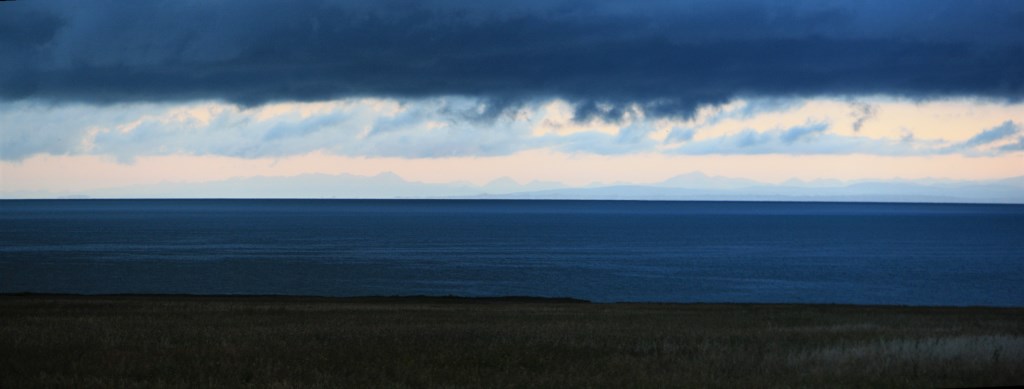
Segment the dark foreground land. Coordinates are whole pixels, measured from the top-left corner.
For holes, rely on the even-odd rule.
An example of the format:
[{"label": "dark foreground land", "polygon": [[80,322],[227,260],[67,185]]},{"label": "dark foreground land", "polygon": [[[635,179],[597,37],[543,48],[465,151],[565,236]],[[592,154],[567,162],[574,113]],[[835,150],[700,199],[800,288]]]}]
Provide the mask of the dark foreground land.
[{"label": "dark foreground land", "polygon": [[0,388],[59,387],[539,387],[590,386],[608,387],[731,386],[819,387],[824,386],[944,387],[1024,384],[1024,309],[768,305],[596,304],[558,300],[506,299],[404,298],[339,299],[272,297],[92,296],[0,295]]}]

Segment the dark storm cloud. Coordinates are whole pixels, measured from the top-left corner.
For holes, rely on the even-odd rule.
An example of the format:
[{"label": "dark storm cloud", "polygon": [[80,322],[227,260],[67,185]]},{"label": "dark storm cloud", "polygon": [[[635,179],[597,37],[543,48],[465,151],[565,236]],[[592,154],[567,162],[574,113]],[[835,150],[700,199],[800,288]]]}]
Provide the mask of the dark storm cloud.
[{"label": "dark storm cloud", "polygon": [[561,97],[577,104],[576,120],[616,120],[637,106],[649,115],[686,115],[702,104],[722,103],[737,96],[800,96],[884,94],[909,97],[976,96],[1017,101],[1024,97],[1024,1],[701,1],[693,2],[551,1],[499,2],[475,1],[103,1],[24,1],[0,3],[0,100],[32,99],[99,103],[220,99],[248,106],[275,101],[309,101],[348,96],[421,97],[443,95],[474,95],[490,102],[480,115],[494,115],[531,99]]}]

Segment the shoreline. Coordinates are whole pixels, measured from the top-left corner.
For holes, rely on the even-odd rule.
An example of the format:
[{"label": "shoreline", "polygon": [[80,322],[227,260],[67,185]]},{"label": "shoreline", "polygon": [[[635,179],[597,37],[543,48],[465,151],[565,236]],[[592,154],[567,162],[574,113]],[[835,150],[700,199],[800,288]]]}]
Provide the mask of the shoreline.
[{"label": "shoreline", "polygon": [[554,297],[519,295],[485,296],[439,295],[376,295],[354,296],[261,294],[197,294],[177,293],[173,294],[151,293],[119,293],[97,294],[16,292],[14,293],[0,293],[0,299],[13,298],[96,299],[158,299],[217,300],[259,301],[274,302],[303,301],[333,303],[406,303],[471,304],[475,303],[498,304],[504,303],[521,304],[573,304],[596,305],[641,305],[685,307],[715,306],[728,307],[755,306],[861,308],[929,309],[983,310],[987,309],[1024,310],[1024,306],[972,305],[929,305],[883,304],[762,302],[676,302],[654,301],[616,301],[610,302],[594,301],[570,297]]}]

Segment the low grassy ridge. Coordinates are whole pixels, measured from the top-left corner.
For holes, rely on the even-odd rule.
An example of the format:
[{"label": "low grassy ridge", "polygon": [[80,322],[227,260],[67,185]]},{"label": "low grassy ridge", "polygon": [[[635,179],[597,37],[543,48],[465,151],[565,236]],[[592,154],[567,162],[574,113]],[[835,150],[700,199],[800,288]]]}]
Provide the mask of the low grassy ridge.
[{"label": "low grassy ridge", "polygon": [[593,304],[569,301],[518,299],[395,298],[338,299],[271,297],[93,296],[6,296],[0,296],[0,388],[53,387],[514,387],[766,387],[944,387],[1024,384],[1024,309],[871,307],[859,306],[775,305]]}]

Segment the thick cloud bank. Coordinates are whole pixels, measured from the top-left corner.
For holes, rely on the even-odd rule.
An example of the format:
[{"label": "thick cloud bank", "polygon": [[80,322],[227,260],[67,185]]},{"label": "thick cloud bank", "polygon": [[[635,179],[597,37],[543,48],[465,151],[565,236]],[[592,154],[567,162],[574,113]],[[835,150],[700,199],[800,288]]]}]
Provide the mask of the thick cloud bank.
[{"label": "thick cloud bank", "polygon": [[1024,1],[721,1],[628,3],[620,1],[287,1],[22,1],[0,4],[0,98],[100,103],[218,99],[250,106],[275,101],[313,101],[344,97],[424,97],[444,95],[470,95],[490,101],[489,114],[536,98],[561,98],[575,103],[578,119],[620,117],[628,105],[637,104],[650,115],[688,115],[699,105],[724,102],[739,96],[801,96],[883,94],[916,98],[975,96],[1020,101],[1024,93]]}]

